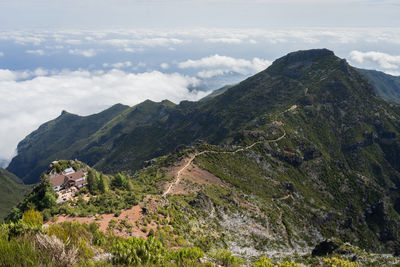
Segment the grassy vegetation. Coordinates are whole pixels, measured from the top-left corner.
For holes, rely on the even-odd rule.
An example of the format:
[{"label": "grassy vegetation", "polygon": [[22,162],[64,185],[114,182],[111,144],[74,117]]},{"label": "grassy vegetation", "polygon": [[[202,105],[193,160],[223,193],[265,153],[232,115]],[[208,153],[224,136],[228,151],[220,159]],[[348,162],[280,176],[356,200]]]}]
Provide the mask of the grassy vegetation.
[{"label": "grassy vegetation", "polygon": [[[345,243],[340,249],[342,254],[335,254],[324,257],[311,257],[307,255],[302,256],[294,255],[289,259],[279,260],[263,256],[252,260],[247,260],[232,254],[228,249],[218,249],[206,252],[197,247],[189,246],[173,249],[167,249],[157,237],[141,238],[124,238],[103,234],[95,223],[90,224],[68,223],[53,224],[46,228],[36,223],[22,220],[15,223],[2,224],[0,234],[0,266],[7,266],[215,266],[215,264],[228,267],[241,266],[266,267],[274,266],[283,267],[296,267],[304,265],[311,266],[333,266],[354,267],[366,265],[373,266],[380,266],[397,263],[396,259],[388,257],[380,257],[368,254]],[[32,217],[37,217],[41,213],[37,213]],[[31,216],[36,211],[30,211]]]}]

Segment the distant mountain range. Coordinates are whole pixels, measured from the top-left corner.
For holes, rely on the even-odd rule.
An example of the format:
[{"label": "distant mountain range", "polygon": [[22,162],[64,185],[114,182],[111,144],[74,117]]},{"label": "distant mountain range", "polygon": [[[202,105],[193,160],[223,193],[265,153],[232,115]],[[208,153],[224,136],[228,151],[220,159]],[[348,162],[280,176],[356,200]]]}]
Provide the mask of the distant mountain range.
[{"label": "distant mountain range", "polygon": [[376,94],[386,100],[386,101],[400,103],[400,76],[394,76],[378,71],[372,70],[356,69],[361,73],[367,78],[374,87]]}]

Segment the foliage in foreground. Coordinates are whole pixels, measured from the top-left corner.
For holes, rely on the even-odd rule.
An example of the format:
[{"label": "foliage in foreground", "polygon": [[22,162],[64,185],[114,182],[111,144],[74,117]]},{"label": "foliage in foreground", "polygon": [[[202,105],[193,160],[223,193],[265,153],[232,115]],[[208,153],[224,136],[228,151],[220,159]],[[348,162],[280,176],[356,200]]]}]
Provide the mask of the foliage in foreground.
[{"label": "foliage in foreground", "polygon": [[0,266],[110,266],[114,265],[121,266],[213,266],[217,265],[227,267],[243,266],[262,267],[270,267],[274,266],[283,267],[317,266],[342,267],[359,267],[359,263],[337,255],[323,258],[297,258],[296,262],[291,260],[282,261],[269,259],[263,256],[253,262],[249,259],[245,259],[232,254],[230,250],[220,249],[206,252],[199,248],[190,246],[172,249],[167,248],[157,237],[141,238],[123,238],[112,235],[106,235],[98,229],[98,225],[94,223],[88,225],[75,222],[66,222],[43,227],[40,223],[40,215],[37,211],[31,210],[24,213],[24,219],[14,223],[3,223],[0,228]]}]

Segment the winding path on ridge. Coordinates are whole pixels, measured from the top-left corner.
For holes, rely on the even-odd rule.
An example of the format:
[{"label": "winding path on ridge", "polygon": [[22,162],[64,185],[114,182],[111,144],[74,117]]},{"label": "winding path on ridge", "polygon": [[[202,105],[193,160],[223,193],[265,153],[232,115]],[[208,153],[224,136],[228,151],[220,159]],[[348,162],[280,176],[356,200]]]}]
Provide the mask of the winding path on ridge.
[{"label": "winding path on ridge", "polygon": [[207,153],[212,153],[231,154],[235,154],[242,151],[250,149],[256,145],[262,143],[272,143],[277,142],[284,138],[286,136],[286,132],[283,128],[283,135],[274,140],[258,141],[248,146],[240,148],[234,151],[219,151],[207,150],[200,152],[195,153],[195,154],[190,157],[188,162],[180,169],[177,172],[175,180],[169,185],[167,189],[163,194],[162,196],[165,196],[170,193],[171,189],[176,185],[179,184],[180,181],[182,177],[182,172],[190,166],[195,158],[200,155]]}]

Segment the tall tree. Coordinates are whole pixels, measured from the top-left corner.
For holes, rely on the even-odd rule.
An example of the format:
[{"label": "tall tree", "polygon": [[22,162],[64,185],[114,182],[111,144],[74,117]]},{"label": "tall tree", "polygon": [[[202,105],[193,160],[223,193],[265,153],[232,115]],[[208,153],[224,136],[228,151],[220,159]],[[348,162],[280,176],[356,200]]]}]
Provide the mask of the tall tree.
[{"label": "tall tree", "polygon": [[108,182],[108,178],[103,174],[101,173],[99,182],[99,186],[98,186],[100,191],[103,193],[104,193],[108,192],[109,188]]},{"label": "tall tree", "polygon": [[90,193],[92,194],[96,194],[98,190],[98,184],[99,184],[97,176],[93,170],[91,169],[89,169],[87,178],[88,184],[88,188]]}]

